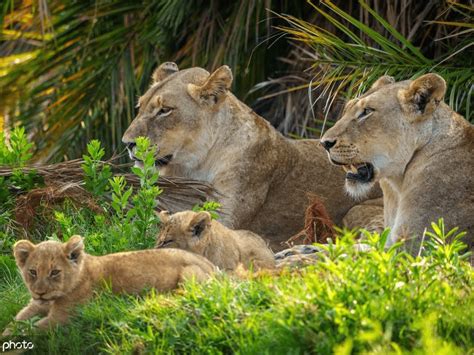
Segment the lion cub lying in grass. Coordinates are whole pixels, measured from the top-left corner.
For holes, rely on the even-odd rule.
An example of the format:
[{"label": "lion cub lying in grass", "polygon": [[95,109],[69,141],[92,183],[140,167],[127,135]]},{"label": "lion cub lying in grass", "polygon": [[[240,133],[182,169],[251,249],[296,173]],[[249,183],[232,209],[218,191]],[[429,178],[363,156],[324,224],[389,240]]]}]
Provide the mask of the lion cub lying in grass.
[{"label": "lion cub lying in grass", "polygon": [[[14,247],[14,257],[32,297],[28,305],[16,315],[15,320],[26,320],[38,315],[46,316],[35,324],[40,328],[46,328],[53,325],[66,323],[74,306],[91,298],[94,288],[106,282],[110,284],[113,292],[137,293],[147,287],[152,287],[159,291],[166,291],[174,289],[186,279],[194,277],[197,281],[202,281],[208,278],[216,267],[203,257],[179,249],[159,250],[147,250],[118,253],[101,256],[92,256],[84,252],[84,246],[82,238],[76,235],[70,238],[68,242],[45,241],[35,245],[26,240],[18,241]],[[3,335],[8,335],[8,328]]]},{"label": "lion cub lying in grass", "polygon": [[243,264],[244,267],[258,269],[275,267],[274,255],[262,238],[252,232],[243,230],[231,230],[220,223],[211,219],[211,215],[207,212],[200,212],[184,211],[171,215],[167,212],[160,212],[162,227],[157,239],[156,248],[174,247],[190,251],[204,256],[221,269],[230,270],[235,270],[239,264]]}]

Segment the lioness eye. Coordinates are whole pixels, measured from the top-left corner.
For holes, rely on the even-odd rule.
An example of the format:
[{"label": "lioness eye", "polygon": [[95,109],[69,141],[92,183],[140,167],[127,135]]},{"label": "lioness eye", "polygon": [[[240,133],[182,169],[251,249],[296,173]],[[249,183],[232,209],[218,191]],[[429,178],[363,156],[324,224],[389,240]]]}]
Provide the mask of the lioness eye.
[{"label": "lioness eye", "polygon": [[29,272],[31,276],[36,277],[37,275],[36,270],[30,269]]},{"label": "lioness eye", "polygon": [[171,113],[172,109],[172,108],[167,107],[163,107],[158,111],[157,115],[160,116],[165,116]]},{"label": "lioness eye", "polygon": [[366,107],[368,108],[364,108],[364,109],[360,115],[358,117],[359,120],[361,120],[365,118],[373,112],[374,112],[374,109],[370,108]]},{"label": "lioness eye", "polygon": [[50,272],[50,276],[52,277],[56,277],[55,276],[59,275],[60,271],[61,270],[53,270]]}]

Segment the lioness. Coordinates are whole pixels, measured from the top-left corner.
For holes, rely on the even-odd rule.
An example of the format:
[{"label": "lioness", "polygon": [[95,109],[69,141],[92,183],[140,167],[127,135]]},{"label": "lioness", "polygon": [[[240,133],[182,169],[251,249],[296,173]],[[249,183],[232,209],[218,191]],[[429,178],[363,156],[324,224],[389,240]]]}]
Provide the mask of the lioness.
[{"label": "lioness", "polygon": [[139,136],[146,136],[159,148],[156,163],[162,176],[177,176],[209,182],[223,195],[220,201],[225,213],[221,222],[229,228],[250,230],[269,239],[274,250],[282,249],[281,243],[302,229],[308,192],[318,195],[326,206],[330,216],[336,224],[340,225],[345,214],[356,203],[345,194],[343,186],[344,171],[327,163],[325,152],[316,140],[293,140],[285,138],[267,122],[229,92],[233,78],[231,71],[227,66],[222,66],[210,75],[206,70],[197,67],[180,71],[175,63],[164,63],[153,73],[153,85],[139,100],[139,113],[125,133],[122,140],[127,146],[131,158],[140,164],[135,155],[135,139]]},{"label": "lioness", "polygon": [[[46,241],[35,245],[27,240],[19,240],[14,247],[14,257],[32,297],[28,305],[16,315],[15,320],[26,320],[38,315],[46,316],[35,324],[40,328],[46,328],[53,325],[66,323],[74,306],[88,300],[92,295],[94,289],[105,282],[110,283],[113,292],[137,293],[147,287],[152,287],[159,291],[165,291],[174,289],[187,278],[194,278],[199,281],[207,279],[213,272],[215,268],[208,260],[200,256],[179,249],[157,250],[148,250],[118,253],[101,256],[92,256],[85,253],[83,241],[80,236],[73,236],[66,242]],[[5,335],[9,332],[7,328]]]},{"label": "lioness", "polygon": [[345,180],[348,192],[355,197],[364,196],[378,180],[383,191],[385,224],[391,228],[389,246],[404,236],[409,238],[407,245],[413,254],[418,252],[424,229],[443,216],[448,228],[459,226],[461,230],[467,231],[466,240],[471,250],[473,246],[474,219],[474,127],[442,101],[447,88],[444,79],[436,74],[426,74],[413,81],[394,82],[392,77],[382,76],[365,95],[347,102],[342,118],[323,137],[321,144],[327,149],[330,160],[337,165],[343,165],[347,172]]},{"label": "lioness", "polygon": [[159,214],[162,225],[156,244],[157,248],[174,247],[190,251],[204,256],[221,269],[228,270],[235,270],[240,263],[247,268],[259,269],[275,267],[274,255],[262,238],[252,232],[244,230],[231,230],[212,218],[208,212],[195,212],[189,211],[179,212],[172,215],[165,211]]}]

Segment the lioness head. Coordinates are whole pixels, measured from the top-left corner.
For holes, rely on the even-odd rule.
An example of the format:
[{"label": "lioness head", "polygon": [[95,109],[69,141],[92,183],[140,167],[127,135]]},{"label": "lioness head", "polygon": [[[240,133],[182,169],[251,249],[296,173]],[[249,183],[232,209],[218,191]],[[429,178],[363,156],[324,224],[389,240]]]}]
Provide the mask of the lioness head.
[{"label": "lioness head", "polygon": [[334,126],[326,132],[321,140],[321,144],[327,150],[330,161],[334,164],[343,166],[346,171],[346,188],[351,195],[362,198],[379,178],[403,176],[406,167],[416,150],[427,142],[433,117],[443,99],[446,89],[446,84],[443,78],[435,74],[426,74],[413,81],[395,82],[393,78],[386,76],[380,77],[365,94],[359,98],[351,100],[346,104],[342,117]]},{"label": "lioness head", "polygon": [[160,212],[161,230],[157,238],[156,248],[171,247],[187,250],[198,254],[202,254],[205,248],[209,243],[209,234],[208,232],[211,226],[211,215],[207,212],[200,212],[184,211],[171,215],[167,212]]},{"label": "lioness head", "polygon": [[125,133],[122,140],[127,146],[131,158],[140,164],[139,160],[135,154],[135,139],[140,136],[148,137],[153,145],[157,146],[157,154],[156,163],[158,167],[170,164],[185,165],[192,168],[198,165],[206,156],[212,145],[212,122],[220,105],[224,101],[232,82],[232,74],[230,68],[226,66],[221,67],[211,74],[205,70],[198,67],[180,71],[175,63],[168,62],[162,64],[157,68],[152,77],[153,83],[150,88],[139,100],[138,104],[139,110],[138,114]]},{"label": "lioness head", "polygon": [[82,265],[84,253],[84,246],[81,236],[72,236],[66,243],[62,243],[54,241],[48,241],[42,242],[36,245],[27,240],[20,240],[14,246],[14,256],[23,278],[31,294],[33,299],[42,302],[51,301],[65,295],[76,286]]}]

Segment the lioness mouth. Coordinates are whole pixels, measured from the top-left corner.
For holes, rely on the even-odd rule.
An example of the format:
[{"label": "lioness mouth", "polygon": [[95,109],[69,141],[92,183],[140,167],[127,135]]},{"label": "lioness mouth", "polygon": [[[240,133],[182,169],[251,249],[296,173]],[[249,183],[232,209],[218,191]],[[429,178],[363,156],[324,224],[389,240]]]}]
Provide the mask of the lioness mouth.
[{"label": "lioness mouth", "polygon": [[351,180],[367,183],[373,179],[374,175],[374,169],[372,163],[360,163],[362,164],[344,165],[343,167],[346,172],[346,179]]}]

